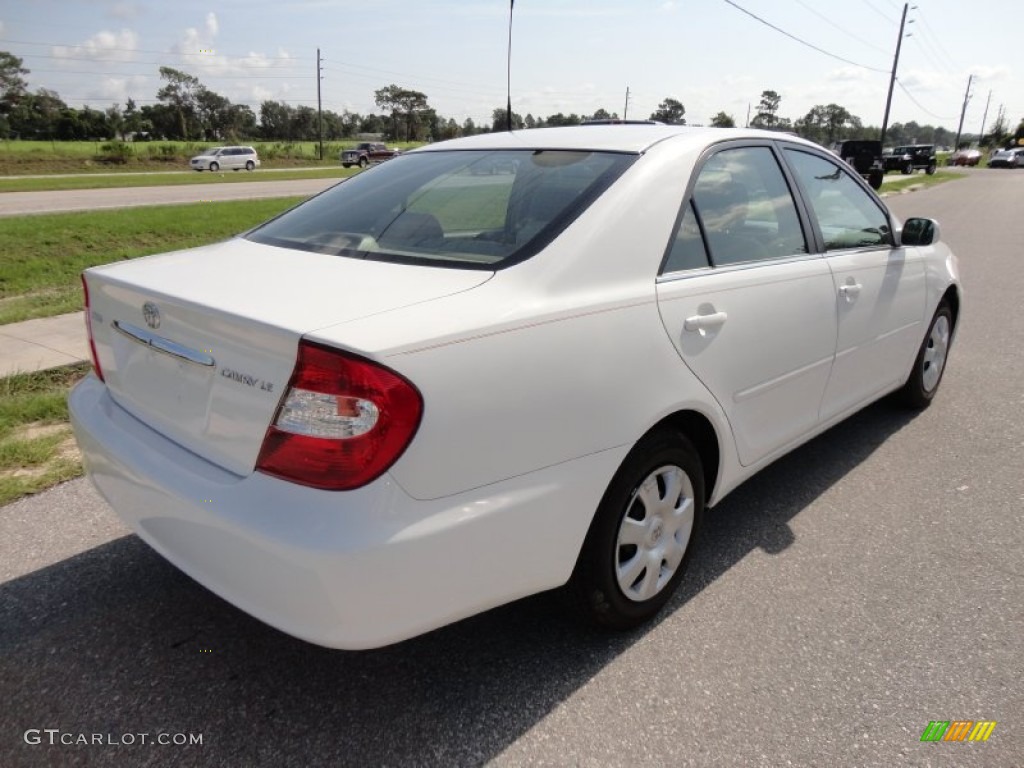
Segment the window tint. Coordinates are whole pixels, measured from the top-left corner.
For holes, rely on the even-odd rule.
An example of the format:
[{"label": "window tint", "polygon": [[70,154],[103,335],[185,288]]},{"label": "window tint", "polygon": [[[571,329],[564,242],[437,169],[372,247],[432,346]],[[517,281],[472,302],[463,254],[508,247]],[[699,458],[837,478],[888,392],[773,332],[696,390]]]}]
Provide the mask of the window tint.
[{"label": "window tint", "polygon": [[704,243],[691,202],[687,204],[663,271],[667,273],[677,271],[708,267],[709,263]]},{"label": "window tint", "polygon": [[786,148],[786,157],[804,189],[823,236],[826,251],[849,248],[873,247],[891,245],[892,239],[887,216],[870,195],[840,166],[826,159],[805,152]]},{"label": "window tint", "polygon": [[712,263],[716,266],[788,256],[807,252],[806,243],[790,191],[771,149],[767,147],[748,147],[721,151],[712,156],[701,169],[693,193],[693,202],[703,227]]},{"label": "window tint", "polygon": [[266,244],[349,257],[463,267],[494,268],[528,257],[550,242],[635,160],[635,156],[616,153],[581,151],[465,151],[426,151],[402,156],[348,180],[249,233],[249,239]]}]

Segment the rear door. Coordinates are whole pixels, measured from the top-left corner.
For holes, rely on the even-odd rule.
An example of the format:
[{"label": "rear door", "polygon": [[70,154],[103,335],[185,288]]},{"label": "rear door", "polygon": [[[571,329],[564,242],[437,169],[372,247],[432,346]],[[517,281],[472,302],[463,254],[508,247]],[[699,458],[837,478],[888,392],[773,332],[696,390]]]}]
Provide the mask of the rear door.
[{"label": "rear door", "polygon": [[835,362],[822,404],[821,417],[824,421],[866,403],[905,378],[924,333],[925,279],[923,259],[916,248],[895,248],[890,218],[877,199],[840,165],[821,155],[789,146],[783,152],[813,216],[817,238],[832,274],[838,326]]},{"label": "rear door", "polygon": [[831,273],[823,258],[807,248],[806,220],[802,220],[772,145],[763,143],[725,145],[705,160],[684,206],[657,285],[659,306],[664,325],[683,361],[714,395],[730,420],[742,465],[751,465],[800,438],[817,424],[819,407],[831,369],[836,339],[836,314]]}]

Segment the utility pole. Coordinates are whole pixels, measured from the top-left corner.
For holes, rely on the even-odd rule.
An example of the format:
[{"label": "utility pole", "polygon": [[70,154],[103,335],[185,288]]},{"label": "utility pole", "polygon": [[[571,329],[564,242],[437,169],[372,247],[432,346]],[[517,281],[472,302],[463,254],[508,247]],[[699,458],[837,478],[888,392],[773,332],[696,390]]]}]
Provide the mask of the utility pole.
[{"label": "utility pole", "polygon": [[963,124],[967,106],[971,96],[970,91],[973,78],[973,74],[969,76],[969,77],[962,108],[957,134],[954,146],[954,151],[960,148],[959,147]]},{"label": "utility pole", "polygon": [[748,103],[748,107],[746,120],[745,127],[749,128],[750,122],[751,103],[749,101]]},{"label": "utility pole", "polygon": [[627,85],[625,97],[625,101],[623,115],[624,122],[628,116],[628,107],[630,99],[630,89]]},{"label": "utility pole", "polygon": [[891,72],[891,76],[879,141],[884,145],[889,118],[891,105],[897,70],[908,9],[908,4],[905,3],[903,7],[899,33]]},{"label": "utility pole", "polygon": [[987,99],[980,131],[979,134],[979,141],[984,138],[984,133],[987,119],[987,115],[991,100],[992,92],[990,89]]},{"label": "utility pole", "polygon": [[318,128],[319,150],[319,160],[323,162],[323,134],[322,111],[321,88],[322,75],[321,56],[319,47],[317,50],[317,90],[318,112]]}]

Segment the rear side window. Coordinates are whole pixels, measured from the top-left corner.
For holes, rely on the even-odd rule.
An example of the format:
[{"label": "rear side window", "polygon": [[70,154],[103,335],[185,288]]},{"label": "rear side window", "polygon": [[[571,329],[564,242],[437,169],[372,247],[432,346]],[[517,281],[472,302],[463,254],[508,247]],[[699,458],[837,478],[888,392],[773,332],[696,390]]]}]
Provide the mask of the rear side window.
[{"label": "rear side window", "polygon": [[889,246],[893,243],[888,217],[871,195],[840,166],[824,158],[803,151],[786,148],[786,158],[803,188],[821,231],[826,251],[854,248]]},{"label": "rear side window", "polygon": [[496,269],[527,258],[552,240],[635,160],[635,155],[608,152],[503,150],[499,151],[453,151],[423,152],[400,156],[338,185],[246,235],[255,242],[348,257],[469,268]]},{"label": "rear side window", "polygon": [[806,242],[791,193],[772,150],[767,147],[742,147],[719,151],[708,159],[699,172],[690,203],[681,218],[664,271],[695,268],[708,265],[719,266],[791,256],[808,252]]}]

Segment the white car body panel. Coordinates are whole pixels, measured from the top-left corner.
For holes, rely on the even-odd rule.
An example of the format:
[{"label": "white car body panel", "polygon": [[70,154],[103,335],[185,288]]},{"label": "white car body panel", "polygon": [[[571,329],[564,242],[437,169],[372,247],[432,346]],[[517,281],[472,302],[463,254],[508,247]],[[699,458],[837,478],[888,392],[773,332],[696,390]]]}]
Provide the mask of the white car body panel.
[{"label": "white car body panel", "polygon": [[842,251],[827,256],[834,279],[834,290],[838,305],[838,337],[834,367],[821,408],[821,418],[827,419],[903,382],[917,352],[933,310],[927,311],[923,261],[917,248],[875,249]]},{"label": "white car body panel", "polygon": [[[658,283],[659,303],[665,327],[681,357],[717,399],[728,416],[742,465],[750,465],[817,425],[818,409],[831,371],[836,339],[836,313],[829,267],[822,257],[808,257],[735,269],[702,270]],[[720,325],[687,331],[687,320],[723,312],[727,317]]]},{"label": "white car body panel", "polygon": [[[71,418],[90,476],[118,514],[165,558],[242,609],[291,634],[329,647],[364,648],[391,643],[528,594],[559,586],[569,578],[604,490],[632,447],[653,427],[684,413],[706,421],[717,445],[707,502],[712,505],[754,472],[904,381],[941,296],[958,283],[956,260],[944,245],[819,254],[656,277],[694,169],[711,143],[741,139],[790,142],[820,153],[801,140],[755,131],[637,126],[602,126],[492,134],[430,146],[407,156],[453,149],[500,148],[588,149],[640,154],[632,166],[539,253],[504,269],[460,269],[391,263],[268,246],[245,239],[88,270],[93,335],[106,382],[90,377],[71,393]],[[411,442],[382,476],[353,491],[320,491],[252,471],[291,374],[300,340],[341,349],[388,367],[413,383],[424,400],[422,418]],[[216,360],[201,371],[113,329],[116,320]],[[688,318],[722,310],[728,318],[718,329],[686,331]],[[863,287],[855,303],[839,293],[850,278]],[[159,327],[147,326],[146,302],[162,311]]]}]

